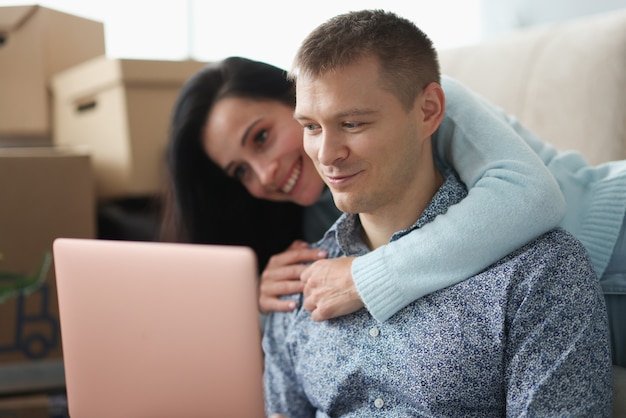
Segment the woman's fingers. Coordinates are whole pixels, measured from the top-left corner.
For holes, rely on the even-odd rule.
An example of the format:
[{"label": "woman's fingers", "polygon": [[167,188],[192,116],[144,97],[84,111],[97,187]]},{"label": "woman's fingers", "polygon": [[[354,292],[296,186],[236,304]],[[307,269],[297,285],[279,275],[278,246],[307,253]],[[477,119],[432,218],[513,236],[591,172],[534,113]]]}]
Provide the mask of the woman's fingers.
[{"label": "woman's fingers", "polygon": [[326,257],[326,253],[318,250],[310,249],[306,243],[301,241],[295,241],[287,250],[271,257],[266,267],[261,276],[259,296],[259,310],[263,313],[267,313],[273,311],[286,311],[293,310],[296,306],[295,301],[281,299],[282,296],[289,295],[302,292],[305,284],[300,280],[300,276],[307,266],[305,263],[309,263]]}]

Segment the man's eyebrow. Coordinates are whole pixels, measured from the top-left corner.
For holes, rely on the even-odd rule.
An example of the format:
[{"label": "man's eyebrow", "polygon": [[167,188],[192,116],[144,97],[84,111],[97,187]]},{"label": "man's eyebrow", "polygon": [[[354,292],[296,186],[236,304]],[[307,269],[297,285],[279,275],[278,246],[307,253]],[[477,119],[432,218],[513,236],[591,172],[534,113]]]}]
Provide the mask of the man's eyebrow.
[{"label": "man's eyebrow", "polygon": [[[245,129],[241,139],[240,144],[242,148],[245,146],[245,143],[250,134],[255,125],[256,126],[262,119],[263,118],[259,118],[255,120]],[[230,168],[235,164],[232,161],[228,163],[224,169],[224,170],[227,174],[230,170]]]},{"label": "man's eyebrow", "polygon": [[[333,116],[336,118],[342,118],[360,116],[370,115],[379,112],[379,110],[371,108],[354,108],[338,112]],[[296,120],[306,120],[311,119],[305,115],[298,113],[294,113],[293,118]]]},{"label": "man's eyebrow", "polygon": [[299,113],[294,112],[293,117],[296,121],[309,119],[308,117]]},{"label": "man's eyebrow", "polygon": [[363,116],[372,114],[378,112],[378,110],[370,108],[352,108],[354,109],[349,109],[344,111],[338,112],[335,117],[342,118],[354,116]]}]

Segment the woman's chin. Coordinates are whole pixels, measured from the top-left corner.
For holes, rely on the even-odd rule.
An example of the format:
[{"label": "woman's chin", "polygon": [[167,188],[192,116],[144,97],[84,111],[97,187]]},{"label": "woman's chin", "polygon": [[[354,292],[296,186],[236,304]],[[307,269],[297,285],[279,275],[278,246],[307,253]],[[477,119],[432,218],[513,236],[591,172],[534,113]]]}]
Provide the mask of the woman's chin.
[{"label": "woman's chin", "polygon": [[322,194],[323,188],[318,189],[320,190],[310,190],[312,189],[307,190],[307,193],[303,193],[298,196],[293,196],[292,201],[297,204],[301,206],[309,206],[313,205],[318,201]]}]

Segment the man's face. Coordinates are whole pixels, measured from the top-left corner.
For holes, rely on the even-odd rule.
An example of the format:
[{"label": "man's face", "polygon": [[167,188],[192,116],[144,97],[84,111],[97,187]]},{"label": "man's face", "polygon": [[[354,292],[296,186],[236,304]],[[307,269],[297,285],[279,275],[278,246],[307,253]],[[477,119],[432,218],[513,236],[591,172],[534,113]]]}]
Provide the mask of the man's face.
[{"label": "man's face", "polygon": [[429,137],[421,122],[421,110],[417,98],[415,108],[406,110],[395,95],[381,87],[378,61],[373,58],[365,58],[337,71],[332,71],[318,77],[298,76],[297,84],[295,119],[304,127],[304,150],[313,161],[319,173],[331,190],[337,207],[342,211],[352,213],[387,215],[397,213],[397,209],[413,199],[420,187],[419,179],[422,168],[421,159],[432,158],[429,147],[427,156],[423,150],[424,140]]}]

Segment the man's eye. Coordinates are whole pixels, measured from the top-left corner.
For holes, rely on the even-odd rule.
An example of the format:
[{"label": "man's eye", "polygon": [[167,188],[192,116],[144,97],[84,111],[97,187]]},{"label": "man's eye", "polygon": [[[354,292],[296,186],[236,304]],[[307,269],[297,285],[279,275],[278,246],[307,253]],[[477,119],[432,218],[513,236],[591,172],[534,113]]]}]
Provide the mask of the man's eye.
[{"label": "man's eye", "polygon": [[319,125],[313,124],[304,124],[303,127],[305,131],[314,131],[318,129],[319,129]]},{"label": "man's eye", "polygon": [[350,129],[358,128],[360,125],[360,123],[356,122],[344,122],[342,123],[343,127]]},{"label": "man's eye", "polygon": [[267,130],[261,130],[254,136],[253,140],[256,145],[263,145],[267,140],[268,134]]}]

